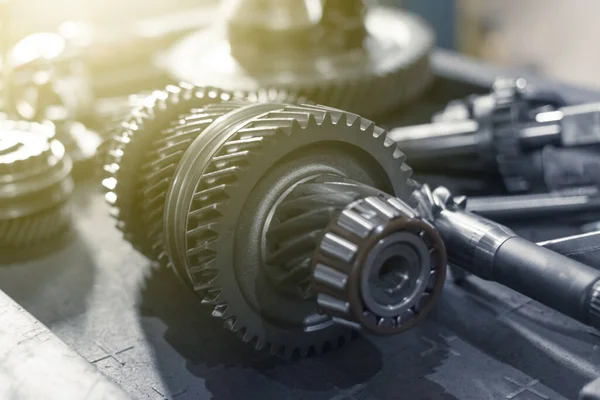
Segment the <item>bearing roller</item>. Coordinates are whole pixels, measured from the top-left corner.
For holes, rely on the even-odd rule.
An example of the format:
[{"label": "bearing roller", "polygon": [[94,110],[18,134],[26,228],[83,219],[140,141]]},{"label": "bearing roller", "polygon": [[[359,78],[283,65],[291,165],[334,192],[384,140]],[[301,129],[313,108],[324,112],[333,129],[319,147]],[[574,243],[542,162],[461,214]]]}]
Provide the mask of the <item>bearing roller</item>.
[{"label": "bearing roller", "polygon": [[[113,162],[108,165],[108,199],[119,213],[118,217],[127,239],[150,257],[170,266],[210,309],[213,316],[223,320],[225,326],[256,347],[286,357],[303,356],[337,346],[351,337],[351,330],[337,324],[327,315],[321,313],[312,288],[311,257],[332,217],[350,202],[382,191],[407,199],[414,188],[403,155],[382,129],[354,114],[323,106],[297,105],[276,102],[258,103],[232,98],[229,92],[198,88],[179,89],[176,98],[187,100],[165,102],[163,107],[146,108],[148,115],[155,111],[157,118],[145,117],[113,147]],[[198,104],[198,94],[204,93],[204,100]]]},{"label": "bearing roller", "polygon": [[432,30],[419,18],[394,8],[377,6],[365,7],[362,0],[322,0],[318,2],[302,0],[236,0],[227,4],[225,20],[216,22],[213,27],[194,33],[171,48],[163,58],[163,66],[174,79],[200,85],[214,85],[253,96],[276,89],[322,104],[354,112],[370,117],[385,113],[416,98],[427,88],[432,78],[428,59],[434,44]]},{"label": "bearing roller", "polygon": [[57,247],[68,235],[70,224],[70,216],[68,208],[68,201],[73,189],[73,182],[71,178],[71,162],[63,146],[59,141],[49,138],[53,136],[52,126],[20,121],[2,120],[0,124],[0,254],[3,262],[10,262],[40,255]]},{"label": "bearing roller", "polygon": [[330,223],[312,259],[314,270],[314,287],[318,294],[318,303],[327,314],[331,315],[336,322],[357,329],[363,328],[369,331],[382,334],[393,334],[405,331],[415,326],[430,312],[443,288],[446,272],[446,252],[443,240],[432,225],[418,216],[416,211],[399,199],[380,194],[361,199],[350,204]]}]

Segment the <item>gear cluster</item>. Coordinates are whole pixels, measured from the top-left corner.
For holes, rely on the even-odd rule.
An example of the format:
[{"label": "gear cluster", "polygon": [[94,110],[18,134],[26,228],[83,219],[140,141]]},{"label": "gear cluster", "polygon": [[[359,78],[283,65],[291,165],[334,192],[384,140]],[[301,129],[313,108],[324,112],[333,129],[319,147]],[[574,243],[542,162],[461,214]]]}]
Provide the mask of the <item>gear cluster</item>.
[{"label": "gear cluster", "polygon": [[71,178],[71,162],[62,144],[53,138],[54,134],[51,126],[21,121],[2,120],[0,124],[0,253],[4,261],[8,262],[42,253],[67,234],[70,226],[70,217],[68,207],[68,201],[73,189],[73,182]]},{"label": "gear cluster", "polygon": [[257,348],[288,357],[319,353],[350,339],[351,330],[336,323],[320,310],[312,286],[312,255],[322,238],[324,230],[337,212],[353,201],[380,191],[407,199],[414,188],[403,155],[382,129],[358,115],[323,106],[257,101],[214,88],[179,86],[152,94],[144,105],[133,110],[111,142],[104,185],[118,225],[132,245],[150,258],[172,268],[209,308],[212,315],[223,320],[226,327]]}]

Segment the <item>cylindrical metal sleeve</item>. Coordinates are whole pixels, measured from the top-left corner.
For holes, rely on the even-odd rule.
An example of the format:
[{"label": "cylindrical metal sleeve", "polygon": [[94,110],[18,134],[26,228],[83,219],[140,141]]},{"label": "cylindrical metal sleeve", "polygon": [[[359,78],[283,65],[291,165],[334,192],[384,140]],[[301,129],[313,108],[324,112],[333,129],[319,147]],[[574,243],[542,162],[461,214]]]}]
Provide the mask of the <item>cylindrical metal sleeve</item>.
[{"label": "cylindrical metal sleeve", "polygon": [[442,210],[434,221],[435,228],[439,231],[447,246],[449,264],[457,266],[467,270],[484,279],[493,280],[494,255],[502,243],[516,234],[508,228],[486,219],[461,210]]},{"label": "cylindrical metal sleeve", "polygon": [[512,237],[505,241],[499,248],[494,258],[493,276],[494,280],[562,313],[585,323],[590,323],[598,327],[598,321],[590,320],[590,303],[593,285],[600,279],[600,271],[567,257],[537,245],[520,237]]}]

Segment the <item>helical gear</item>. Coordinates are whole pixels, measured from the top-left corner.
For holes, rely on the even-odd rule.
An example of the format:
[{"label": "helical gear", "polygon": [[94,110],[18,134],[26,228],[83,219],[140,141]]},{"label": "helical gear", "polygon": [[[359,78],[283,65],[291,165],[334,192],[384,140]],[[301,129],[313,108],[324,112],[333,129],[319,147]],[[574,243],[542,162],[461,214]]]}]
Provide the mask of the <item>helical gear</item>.
[{"label": "helical gear", "polygon": [[36,256],[56,248],[68,234],[70,226],[70,216],[68,201],[73,190],[73,182],[71,176],[71,162],[62,144],[53,138],[52,126],[22,121],[1,120],[0,125],[0,254],[3,261],[8,262]]},{"label": "helical gear", "polygon": [[[157,224],[162,218],[162,198],[155,198],[152,193],[158,193],[158,197],[165,195],[161,190],[171,181],[169,173],[173,171],[187,144],[202,132],[205,127],[231,108],[237,107],[233,101],[278,101],[301,102],[300,98],[289,98],[285,93],[278,91],[261,92],[249,97],[212,87],[197,87],[185,84],[168,86],[163,90],[137,96],[131,102],[131,109],[104,145],[104,173],[103,185],[106,190],[105,198],[111,206],[112,216],[116,218],[118,227],[133,247],[152,260],[168,263],[163,247],[157,245]],[[217,106],[227,101],[229,103],[219,110]],[[151,224],[152,229],[148,230],[147,222]],[[139,213],[140,204],[144,211]]]},{"label": "helical gear", "polygon": [[319,315],[315,300],[300,298],[273,286],[266,273],[261,246],[254,243],[268,233],[268,216],[286,190],[304,180],[324,173],[350,177],[395,194],[406,196],[411,192],[408,182],[411,171],[403,162],[404,158],[394,142],[386,138],[386,133],[371,122],[356,115],[321,106],[267,103],[246,105],[233,110],[206,127],[188,147],[178,164],[167,193],[163,221],[168,257],[180,276],[211,306],[213,316],[223,319],[227,328],[239,334],[245,342],[252,341],[257,349],[268,348],[271,353],[289,357],[318,353],[330,347],[335,347],[349,337],[350,331],[333,324],[327,316]]},{"label": "helical gear", "polygon": [[338,323],[357,329],[362,328],[376,333],[389,334],[402,332],[413,327],[430,312],[443,287],[446,273],[446,253],[444,243],[434,227],[419,216],[417,212],[402,200],[380,193],[356,201],[348,205],[328,226],[321,242],[312,259],[313,267],[314,288],[318,293],[318,305]]},{"label": "helical gear", "polygon": [[142,166],[145,160],[145,156],[152,147],[155,141],[162,139],[163,131],[171,128],[174,123],[178,122],[180,117],[194,109],[212,103],[219,103],[232,98],[232,93],[212,88],[197,88],[186,85],[178,86],[168,86],[164,91],[157,91],[146,97],[142,102],[135,105],[107,143],[105,174],[103,185],[107,190],[105,198],[112,207],[112,214],[117,220],[117,226],[132,245],[143,254],[155,261],[156,252],[152,250],[152,241],[148,238],[142,215],[137,209],[144,200],[143,189]]},{"label": "helical gear", "polygon": [[347,205],[365,196],[378,192],[378,190],[335,175],[319,175],[318,177],[310,178],[290,188],[289,192],[273,210],[262,248],[266,272],[275,284],[290,296],[307,299],[315,296],[312,287],[312,257],[322,238],[329,222]]}]

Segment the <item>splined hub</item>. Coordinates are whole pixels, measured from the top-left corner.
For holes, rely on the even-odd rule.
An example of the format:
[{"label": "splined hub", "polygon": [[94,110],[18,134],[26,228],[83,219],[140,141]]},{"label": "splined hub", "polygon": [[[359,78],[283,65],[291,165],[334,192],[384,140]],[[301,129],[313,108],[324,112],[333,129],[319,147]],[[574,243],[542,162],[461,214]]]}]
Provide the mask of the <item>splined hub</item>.
[{"label": "splined hub", "polygon": [[36,256],[54,248],[69,230],[70,218],[67,203],[73,189],[73,183],[70,175],[71,169],[71,162],[63,146],[59,141],[53,139],[52,126],[20,121],[1,120],[0,125],[0,252],[3,261],[9,262],[23,258]]},{"label": "splined hub", "polygon": [[432,78],[429,61],[434,42],[432,30],[420,19],[397,9],[386,7],[364,7],[361,0],[321,1],[286,0],[282,1],[244,0],[236,2],[226,21],[215,23],[213,27],[193,34],[176,44],[165,56],[164,67],[174,79],[200,85],[214,85],[248,94],[268,92],[275,89],[322,104],[358,113],[370,117],[388,112],[414,99],[426,89]]},{"label": "splined hub", "polygon": [[380,194],[361,199],[348,205],[331,223],[325,231],[324,236],[313,258],[315,289],[318,293],[318,304],[339,323],[356,328],[363,327],[372,332],[390,334],[404,331],[412,327],[426,316],[433,306],[442,289],[446,272],[446,254],[444,244],[440,236],[430,224],[418,216],[415,210],[399,199]]}]

